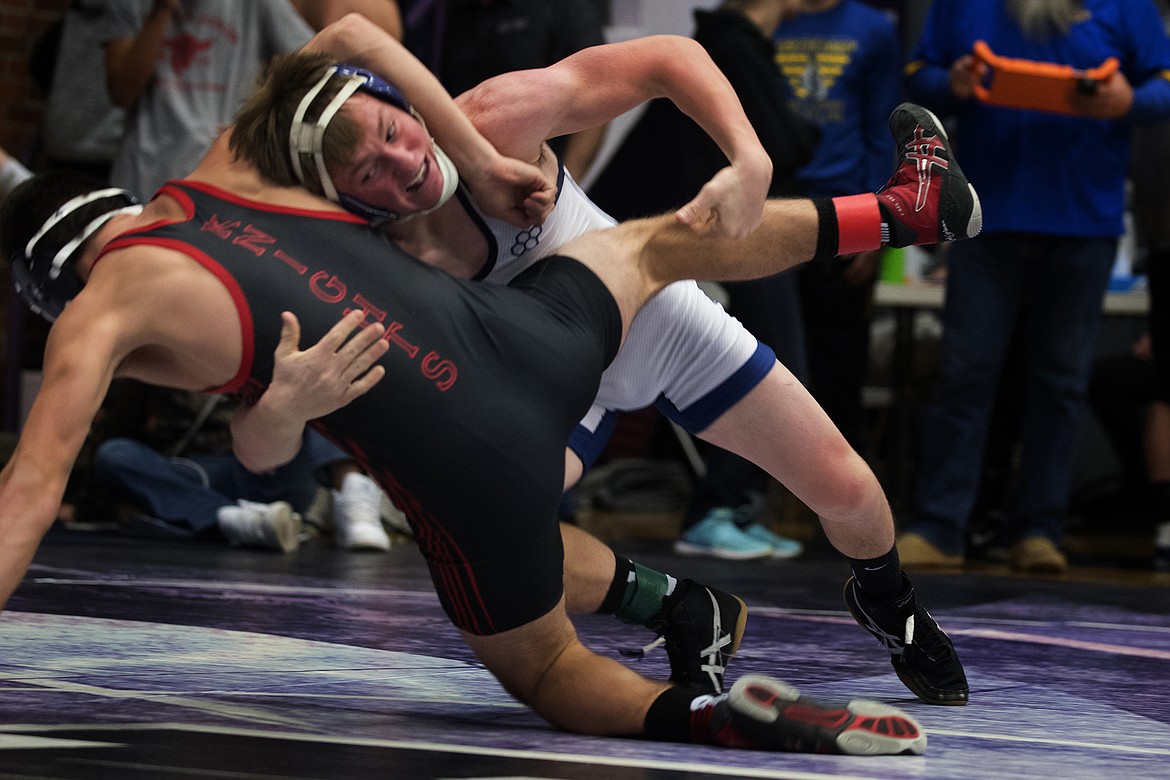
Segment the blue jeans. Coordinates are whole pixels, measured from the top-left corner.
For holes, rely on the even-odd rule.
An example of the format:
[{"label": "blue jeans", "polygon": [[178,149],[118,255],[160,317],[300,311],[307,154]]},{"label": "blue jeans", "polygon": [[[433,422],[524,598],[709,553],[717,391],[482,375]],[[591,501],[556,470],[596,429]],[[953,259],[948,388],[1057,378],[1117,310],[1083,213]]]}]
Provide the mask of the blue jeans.
[{"label": "blue jeans", "polygon": [[1074,238],[1012,234],[993,234],[954,244],[950,249],[937,396],[925,411],[913,517],[905,526],[949,553],[963,553],[969,519],[978,491],[990,417],[1014,324],[1020,319],[1025,352],[1024,407],[1020,446],[1019,485],[1011,513],[1016,537],[1039,536],[1061,543],[1076,440],[1086,404],[1086,392],[1105,292],[1117,249],[1115,238]]},{"label": "blue jeans", "polygon": [[197,537],[212,534],[218,530],[217,511],[224,506],[233,505],[240,499],[266,503],[284,500],[296,511],[303,512],[311,503],[319,485],[324,483],[322,470],[330,464],[349,459],[348,455],[313,430],[308,430],[301,450],[291,462],[271,473],[257,474],[248,472],[233,455],[196,455],[174,458],[165,456],[135,439],[114,438],[102,443],[95,454],[94,469],[96,478],[116,495],[149,514]]}]

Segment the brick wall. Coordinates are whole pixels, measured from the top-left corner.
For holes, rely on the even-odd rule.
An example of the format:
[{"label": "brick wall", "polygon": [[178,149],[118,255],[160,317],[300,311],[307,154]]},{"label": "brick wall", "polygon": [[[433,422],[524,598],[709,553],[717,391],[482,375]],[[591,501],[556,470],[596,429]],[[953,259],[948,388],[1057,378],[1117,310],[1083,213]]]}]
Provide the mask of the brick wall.
[{"label": "brick wall", "polygon": [[43,110],[43,95],[33,82],[28,72],[27,63],[32,46],[51,23],[60,16],[68,0],[0,0],[0,144],[18,157],[22,157],[30,151],[38,134]]}]

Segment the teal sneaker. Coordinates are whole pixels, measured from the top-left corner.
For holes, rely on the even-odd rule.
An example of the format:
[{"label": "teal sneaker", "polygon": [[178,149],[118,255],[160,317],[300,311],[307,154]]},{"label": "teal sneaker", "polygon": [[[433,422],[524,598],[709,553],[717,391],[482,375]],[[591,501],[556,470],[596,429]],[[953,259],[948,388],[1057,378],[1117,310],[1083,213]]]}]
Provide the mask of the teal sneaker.
[{"label": "teal sneaker", "polygon": [[778,535],[759,522],[753,522],[742,530],[749,537],[767,545],[772,549],[772,558],[787,559],[800,555],[803,551],[803,545],[799,541]]},{"label": "teal sneaker", "polygon": [[700,555],[732,560],[744,560],[773,557],[773,546],[750,537],[734,523],[734,510],[722,507],[711,510],[701,521],[682,533],[674,545],[674,552],[685,555]]}]

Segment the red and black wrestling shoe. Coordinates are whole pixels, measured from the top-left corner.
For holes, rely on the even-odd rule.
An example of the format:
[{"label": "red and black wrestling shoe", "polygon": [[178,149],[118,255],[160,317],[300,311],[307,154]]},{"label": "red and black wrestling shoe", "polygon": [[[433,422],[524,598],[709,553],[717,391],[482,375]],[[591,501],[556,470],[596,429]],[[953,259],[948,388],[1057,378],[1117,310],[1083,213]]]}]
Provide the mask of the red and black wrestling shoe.
[{"label": "red and black wrestling shoe", "polygon": [[935,243],[975,237],[982,229],[982,211],[977,193],[964,174],[949,148],[947,135],[936,116],[927,109],[912,103],[903,103],[894,110],[889,119],[889,128],[895,140],[899,164],[894,174],[877,196],[884,222],[888,224],[889,237],[883,236],[883,243],[896,247]]},{"label": "red and black wrestling shoe", "polygon": [[711,735],[714,743],[731,747],[792,752],[873,755],[921,754],[926,750],[927,736],[916,720],[895,707],[872,700],[855,699],[843,704],[833,704],[806,699],[790,685],[765,676],[747,674],[734,684],[725,700],[715,705],[711,723]]}]

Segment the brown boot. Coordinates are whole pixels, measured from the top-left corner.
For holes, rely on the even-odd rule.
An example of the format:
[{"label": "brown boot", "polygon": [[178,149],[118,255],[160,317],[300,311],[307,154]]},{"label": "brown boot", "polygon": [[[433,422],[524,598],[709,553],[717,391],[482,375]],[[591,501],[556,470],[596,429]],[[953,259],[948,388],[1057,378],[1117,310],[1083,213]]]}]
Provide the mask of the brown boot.
[{"label": "brown boot", "polygon": [[963,555],[946,553],[924,537],[914,532],[906,532],[897,537],[896,544],[901,564],[906,567],[927,568],[959,567],[963,565],[964,559]]},{"label": "brown boot", "polygon": [[1033,536],[1024,538],[1012,546],[1010,553],[1010,563],[1013,570],[1023,573],[1038,574],[1064,574],[1068,567],[1067,559],[1051,540],[1044,537]]}]

